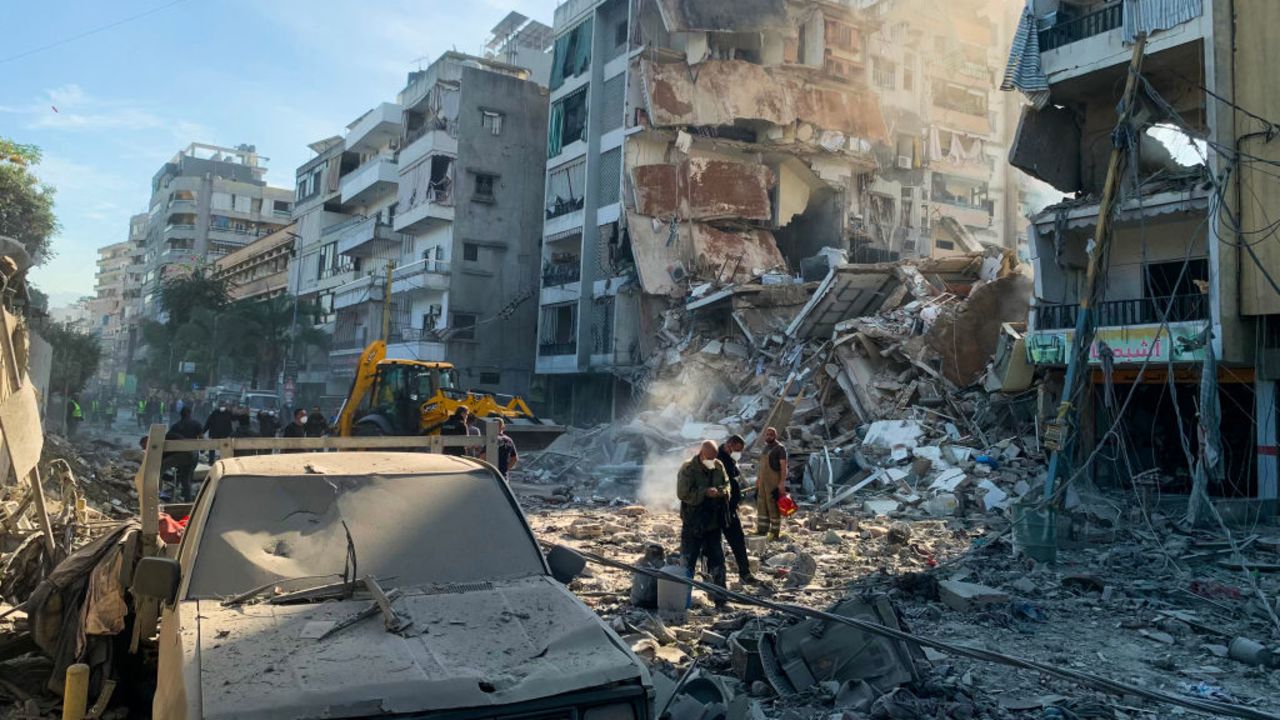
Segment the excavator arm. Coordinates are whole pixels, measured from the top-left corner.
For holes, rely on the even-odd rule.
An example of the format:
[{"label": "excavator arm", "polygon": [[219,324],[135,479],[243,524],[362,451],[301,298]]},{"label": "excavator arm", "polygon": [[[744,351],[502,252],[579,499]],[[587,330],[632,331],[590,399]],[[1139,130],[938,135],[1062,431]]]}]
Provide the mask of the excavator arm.
[{"label": "excavator arm", "polygon": [[357,411],[372,388],[377,378],[379,363],[386,358],[386,343],[381,340],[375,340],[361,353],[350,390],[337,419],[337,435],[344,437],[352,436]]}]

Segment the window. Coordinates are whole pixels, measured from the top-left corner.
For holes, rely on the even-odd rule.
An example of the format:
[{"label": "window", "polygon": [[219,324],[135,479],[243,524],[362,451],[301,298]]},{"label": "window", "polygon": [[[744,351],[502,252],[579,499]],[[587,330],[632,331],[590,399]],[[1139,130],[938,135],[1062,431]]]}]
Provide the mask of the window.
[{"label": "window", "polygon": [[539,354],[545,356],[566,355],[573,354],[576,350],[576,336],[577,306],[575,302],[546,306],[541,309],[541,320],[539,330]]},{"label": "window", "polygon": [[896,64],[883,58],[875,57],[873,60],[873,81],[879,87],[886,89],[892,90],[896,88]]},{"label": "window", "polygon": [[548,157],[557,157],[563,150],[564,146],[585,138],[588,117],[587,102],[587,88],[583,87],[552,104],[549,117]]},{"label": "window", "polygon": [[464,243],[463,248],[463,260],[469,262],[474,262],[478,261],[479,247],[476,243]]},{"label": "window", "polygon": [[561,87],[566,79],[580,75],[590,68],[593,22],[589,19],[555,39],[550,82],[550,90],[554,91]]},{"label": "window", "polygon": [[549,219],[582,209],[584,204],[585,176],[586,162],[584,158],[549,171],[546,183],[546,218]]},{"label": "window", "polygon": [[904,68],[903,75],[903,89],[909,91],[914,90],[914,71],[909,68]]},{"label": "window", "polygon": [[475,340],[475,329],[477,318],[475,314],[465,313],[453,313],[453,326],[454,332],[451,339],[462,340]]},{"label": "window", "polygon": [[494,192],[496,184],[497,176],[495,175],[483,173],[476,173],[473,200],[486,201],[492,202],[494,199]]},{"label": "window", "polygon": [[954,242],[947,240],[940,239],[936,239],[934,243],[936,249],[949,250],[954,250],[955,248]]},{"label": "window", "polygon": [[486,110],[481,110],[481,121],[482,127],[488,129],[492,135],[496,136],[501,135],[504,115],[502,113]]},{"label": "window", "polygon": [[500,385],[500,372],[482,371],[479,375],[479,381],[481,385],[490,385],[495,386]]}]

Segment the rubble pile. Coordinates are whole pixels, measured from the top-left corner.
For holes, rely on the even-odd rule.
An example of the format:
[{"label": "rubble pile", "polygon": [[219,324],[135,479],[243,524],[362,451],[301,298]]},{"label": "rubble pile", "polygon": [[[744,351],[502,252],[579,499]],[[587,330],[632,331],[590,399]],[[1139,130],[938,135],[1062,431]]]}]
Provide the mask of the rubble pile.
[{"label": "rubble pile", "polygon": [[670,477],[695,442],[741,432],[750,447],[766,425],[778,427],[793,459],[791,482],[815,502],[872,502],[880,515],[916,510],[938,518],[954,514],[964,503],[997,512],[1028,492],[1042,472],[1042,450],[1031,419],[1035,393],[1010,393],[1030,386],[1008,387],[994,358],[1008,337],[1002,325],[1024,315],[1029,282],[1010,253],[993,250],[945,258],[856,265],[834,263],[820,282],[803,283],[786,276],[763,274],[750,283],[695,287],[684,305],[666,312],[658,336],[663,348],[651,357],[636,385],[645,401],[629,422],[569,431],[541,453],[531,453],[514,480],[550,487],[552,497],[646,498],[645,477]]},{"label": "rubble pile", "polygon": [[[1096,673],[1185,697],[1227,698],[1265,712],[1280,712],[1280,672],[1265,663],[1280,643],[1266,606],[1251,592],[1245,575],[1222,561],[1222,541],[1211,533],[1180,534],[1170,519],[1156,513],[1148,527],[1135,508],[1120,518],[1107,543],[1064,542],[1055,567],[1017,557],[1007,535],[976,507],[947,518],[877,518],[855,506],[824,510],[809,509],[786,527],[790,539],[777,543],[749,537],[750,562],[762,584],[729,583],[729,588],[766,598],[868,619],[919,635],[1014,655],[1060,667]],[[1141,698],[1124,699],[1006,667],[956,658],[935,651],[833,632],[833,628],[746,606],[719,613],[703,591],[694,591],[687,612],[672,614],[637,601],[637,578],[619,570],[591,566],[570,587],[609,623],[655,673],[659,707],[670,697],[672,720],[704,716],[740,720],[814,718],[1132,718],[1168,716]],[[651,567],[675,563],[680,522],[676,513],[623,504],[548,503],[541,497],[524,497],[525,512],[540,539]],[[1280,527],[1258,527],[1246,547],[1251,564],[1275,563]],[[1280,575],[1260,574],[1261,592],[1273,602],[1280,588]],[[704,679],[697,691],[673,690],[681,680]],[[751,513],[743,512],[744,526],[752,528]],[[699,702],[682,708],[689,693]]]}]

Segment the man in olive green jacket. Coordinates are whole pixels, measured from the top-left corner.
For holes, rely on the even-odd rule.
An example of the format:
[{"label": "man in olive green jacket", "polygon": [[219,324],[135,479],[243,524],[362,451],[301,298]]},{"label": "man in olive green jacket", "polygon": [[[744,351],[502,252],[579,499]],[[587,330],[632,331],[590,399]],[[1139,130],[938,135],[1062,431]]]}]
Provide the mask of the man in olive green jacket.
[{"label": "man in olive green jacket", "polygon": [[[677,492],[681,505],[681,553],[686,570],[692,578],[699,557],[705,556],[707,563],[707,574],[710,582],[722,587],[726,586],[726,564],[722,543],[722,531],[726,524],[730,491],[728,476],[722,463],[717,459],[718,449],[714,442],[708,440],[703,443],[698,454],[683,464],[678,475]],[[724,597],[717,595],[713,598],[717,608],[723,608],[727,602]]]}]

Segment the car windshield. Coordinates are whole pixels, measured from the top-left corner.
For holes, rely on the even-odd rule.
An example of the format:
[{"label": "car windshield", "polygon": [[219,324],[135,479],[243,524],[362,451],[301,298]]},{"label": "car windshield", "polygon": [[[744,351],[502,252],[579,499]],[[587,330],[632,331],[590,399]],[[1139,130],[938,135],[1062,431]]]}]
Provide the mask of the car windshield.
[{"label": "car windshield", "polygon": [[187,598],[225,598],[280,579],[314,575],[343,574],[348,545],[343,523],[349,528],[360,575],[391,578],[397,587],[478,582],[545,573],[538,548],[496,477],[484,470],[403,475],[338,476],[317,474],[298,476],[226,476],[218,483],[195,559]]}]

